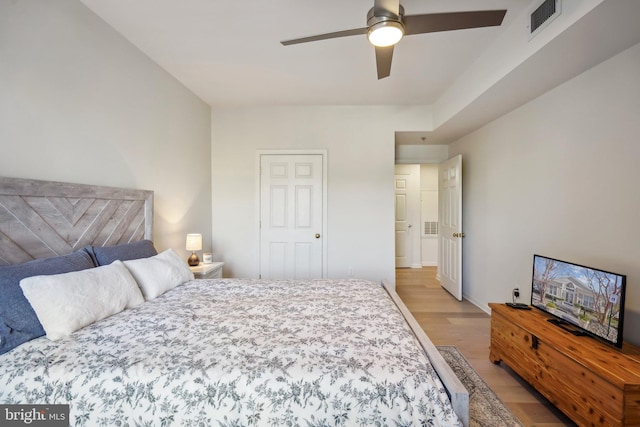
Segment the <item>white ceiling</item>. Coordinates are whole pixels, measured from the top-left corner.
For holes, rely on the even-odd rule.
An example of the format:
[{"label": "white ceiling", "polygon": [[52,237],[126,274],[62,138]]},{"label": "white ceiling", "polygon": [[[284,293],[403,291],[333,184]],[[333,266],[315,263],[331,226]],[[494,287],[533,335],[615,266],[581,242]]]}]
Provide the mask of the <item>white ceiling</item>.
[{"label": "white ceiling", "polygon": [[[377,80],[374,50],[363,35],[314,42],[284,47],[279,42],[283,40],[366,26],[366,13],[373,4],[373,0],[144,0],[80,0],[105,21],[212,107],[292,105],[395,105],[428,106],[436,104],[481,55],[487,51],[516,18],[529,10],[533,0],[402,0],[406,15],[452,11],[508,9],[503,26],[407,36],[395,47],[391,76],[381,80]],[[420,131],[404,134],[404,143],[424,144]]]},{"label": "white ceiling", "polygon": [[[366,15],[374,0],[254,0],[232,1],[208,0],[82,0],[92,10],[210,105],[216,107],[257,105],[431,105],[453,81],[491,42],[502,30],[497,27],[408,36],[395,48],[391,77],[377,81],[374,49],[363,35],[282,47],[279,41],[347,29],[366,27]],[[435,12],[494,9],[508,9],[505,24],[530,0],[403,0],[406,15]]]}]

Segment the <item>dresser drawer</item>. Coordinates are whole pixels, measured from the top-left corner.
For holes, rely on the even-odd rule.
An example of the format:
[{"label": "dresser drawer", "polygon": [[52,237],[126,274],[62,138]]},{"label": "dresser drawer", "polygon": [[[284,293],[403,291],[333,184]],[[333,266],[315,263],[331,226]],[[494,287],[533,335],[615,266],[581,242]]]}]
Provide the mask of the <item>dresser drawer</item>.
[{"label": "dresser drawer", "polygon": [[190,267],[191,271],[194,273],[194,279],[209,279],[222,278],[222,270],[225,262],[214,262],[209,264],[200,263],[198,266]]}]

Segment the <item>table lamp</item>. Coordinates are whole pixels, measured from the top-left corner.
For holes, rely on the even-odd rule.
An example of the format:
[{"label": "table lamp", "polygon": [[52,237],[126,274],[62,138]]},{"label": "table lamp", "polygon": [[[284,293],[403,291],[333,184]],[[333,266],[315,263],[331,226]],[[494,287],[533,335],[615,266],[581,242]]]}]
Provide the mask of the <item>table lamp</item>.
[{"label": "table lamp", "polygon": [[186,241],[186,250],[193,252],[189,257],[187,261],[189,266],[195,266],[199,265],[200,261],[196,252],[202,249],[202,234],[187,234]]}]

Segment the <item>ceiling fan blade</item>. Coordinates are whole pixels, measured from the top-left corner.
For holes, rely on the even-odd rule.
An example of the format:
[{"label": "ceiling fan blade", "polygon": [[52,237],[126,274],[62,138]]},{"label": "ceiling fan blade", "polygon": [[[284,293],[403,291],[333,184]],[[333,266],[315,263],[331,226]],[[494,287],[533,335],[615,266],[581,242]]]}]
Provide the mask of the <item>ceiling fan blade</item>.
[{"label": "ceiling fan blade", "polygon": [[476,11],[458,12],[412,15],[404,17],[405,35],[409,35],[454,30],[476,28],[481,27],[496,26],[500,25],[507,11],[505,10],[491,10],[487,11]]},{"label": "ceiling fan blade", "polygon": [[390,74],[393,52],[394,46],[390,46],[386,47],[375,47],[378,79],[381,79],[389,76]]},{"label": "ceiling fan blade", "polygon": [[285,46],[316,41],[329,39],[349,36],[366,34],[369,28],[365,27],[363,28],[359,28],[329,33],[301,38],[284,41],[281,41],[281,44]]},{"label": "ceiling fan blade", "polygon": [[374,9],[383,9],[393,13],[393,14],[398,15],[399,15],[399,10],[400,4],[399,0],[374,0]]}]

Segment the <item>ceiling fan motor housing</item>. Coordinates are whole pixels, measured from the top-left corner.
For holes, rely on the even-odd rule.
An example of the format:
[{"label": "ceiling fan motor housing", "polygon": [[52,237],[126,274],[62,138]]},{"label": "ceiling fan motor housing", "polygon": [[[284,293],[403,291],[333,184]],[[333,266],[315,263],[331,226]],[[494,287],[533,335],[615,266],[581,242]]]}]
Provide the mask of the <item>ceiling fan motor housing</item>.
[{"label": "ceiling fan motor housing", "polygon": [[367,25],[370,29],[374,24],[375,25],[381,22],[391,21],[399,23],[404,26],[403,19],[404,13],[404,9],[401,4],[399,7],[399,14],[397,15],[387,9],[374,7],[369,10],[367,14]]}]

